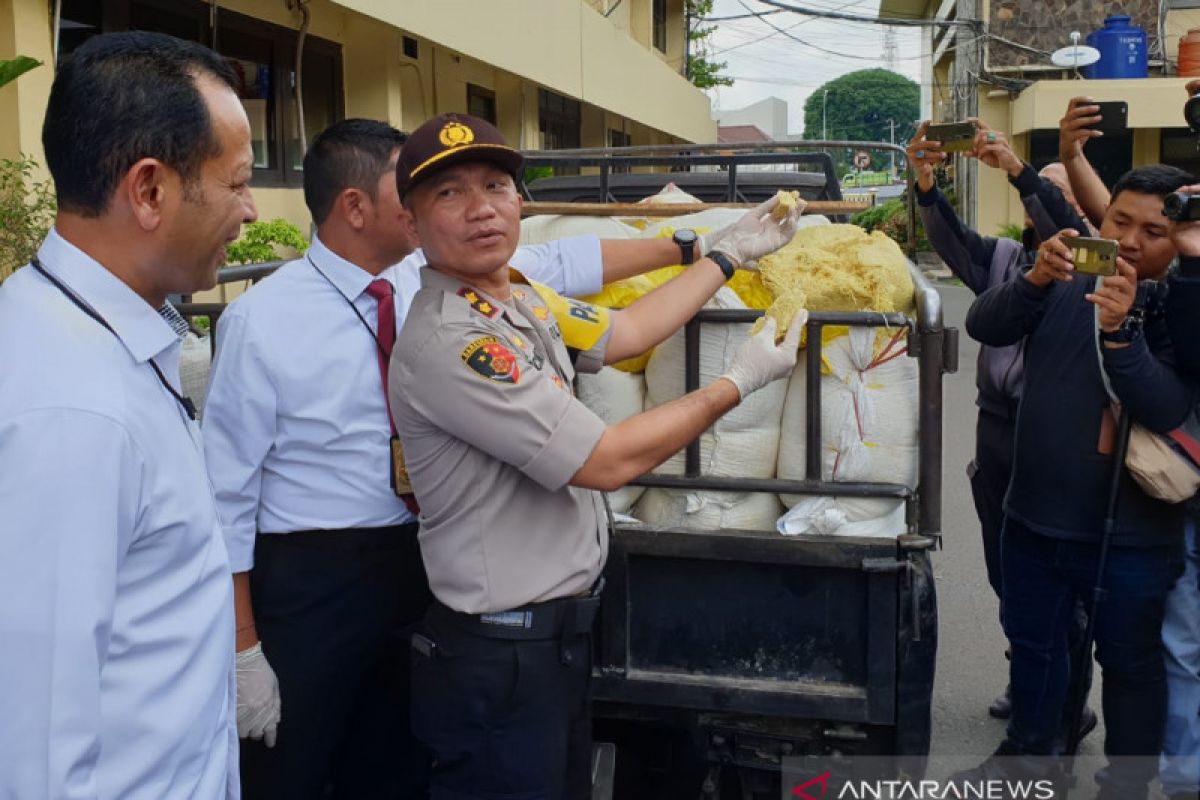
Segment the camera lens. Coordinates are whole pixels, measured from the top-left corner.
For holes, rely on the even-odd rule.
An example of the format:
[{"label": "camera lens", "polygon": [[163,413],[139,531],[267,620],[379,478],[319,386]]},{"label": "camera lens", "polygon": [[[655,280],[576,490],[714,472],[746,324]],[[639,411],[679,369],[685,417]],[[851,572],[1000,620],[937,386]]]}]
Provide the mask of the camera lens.
[{"label": "camera lens", "polygon": [[1163,215],[1169,219],[1174,220],[1180,220],[1186,200],[1186,196],[1179,192],[1174,192],[1169,194],[1164,198]]},{"label": "camera lens", "polygon": [[1200,220],[1200,194],[1192,194],[1181,192],[1174,192],[1164,197],[1163,215],[1172,221],[1195,222]]},{"label": "camera lens", "polygon": [[1195,133],[1200,134],[1200,93],[1189,98],[1184,107],[1184,116],[1190,129]]}]

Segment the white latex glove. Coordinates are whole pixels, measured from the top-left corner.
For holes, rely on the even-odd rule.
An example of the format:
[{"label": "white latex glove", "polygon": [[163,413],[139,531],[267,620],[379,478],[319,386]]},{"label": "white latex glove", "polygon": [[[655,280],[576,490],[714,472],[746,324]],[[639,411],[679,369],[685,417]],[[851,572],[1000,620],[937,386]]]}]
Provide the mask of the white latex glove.
[{"label": "white latex glove", "polygon": [[702,252],[718,251],[729,257],[735,264],[744,269],[757,269],[756,259],[771,253],[789,243],[796,233],[800,216],[804,206],[803,200],[781,220],[776,221],[771,214],[780,201],[777,194],[749,211],[733,224],[711,235],[709,240],[705,241],[706,249]]},{"label": "white latex glove", "polygon": [[801,335],[809,313],[803,309],[795,313],[784,339],[778,346],[775,342],[776,324],[774,318],[768,318],[763,328],[740,347],[731,362],[728,371],[721,376],[732,382],[738,389],[741,399],[775,381],[791,374],[796,363]]},{"label": "white latex glove", "polygon": [[236,654],[237,706],[236,711],[238,734],[240,738],[262,739],[267,747],[274,747],[278,725],[281,720],[281,703],[277,677],[262,651],[260,642],[253,646]]}]

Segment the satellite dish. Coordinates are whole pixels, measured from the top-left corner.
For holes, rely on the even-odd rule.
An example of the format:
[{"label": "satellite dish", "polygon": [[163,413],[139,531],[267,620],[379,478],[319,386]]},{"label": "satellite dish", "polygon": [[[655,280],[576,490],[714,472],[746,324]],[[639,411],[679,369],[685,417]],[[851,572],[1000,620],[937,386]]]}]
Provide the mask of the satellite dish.
[{"label": "satellite dish", "polygon": [[1100,53],[1096,48],[1078,44],[1080,37],[1080,32],[1071,32],[1070,37],[1073,45],[1055,51],[1051,56],[1052,63],[1059,67],[1070,68],[1076,68],[1091,65],[1100,60]]}]

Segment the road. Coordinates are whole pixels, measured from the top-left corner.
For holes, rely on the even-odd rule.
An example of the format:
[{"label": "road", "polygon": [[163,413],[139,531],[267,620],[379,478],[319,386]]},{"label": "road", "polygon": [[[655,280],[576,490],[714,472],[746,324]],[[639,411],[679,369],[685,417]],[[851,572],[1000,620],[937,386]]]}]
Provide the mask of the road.
[{"label": "road", "polygon": [[[940,290],[944,301],[946,324],[960,330],[959,372],[946,378],[944,387],[943,514],[944,545],[934,562],[937,575],[940,637],[934,696],[932,754],[983,755],[993,752],[1003,735],[1005,723],[988,717],[987,705],[1006,685],[1008,664],[1003,655],[1005,642],[998,620],[998,604],[986,580],[981,540],[965,469],[973,453],[975,417],[975,369],[978,345],[966,335],[963,322],[973,294],[961,286],[943,285]],[[1103,723],[1081,744],[1080,754],[1102,753]],[[1099,711],[1099,675],[1097,671],[1090,705]]]}]

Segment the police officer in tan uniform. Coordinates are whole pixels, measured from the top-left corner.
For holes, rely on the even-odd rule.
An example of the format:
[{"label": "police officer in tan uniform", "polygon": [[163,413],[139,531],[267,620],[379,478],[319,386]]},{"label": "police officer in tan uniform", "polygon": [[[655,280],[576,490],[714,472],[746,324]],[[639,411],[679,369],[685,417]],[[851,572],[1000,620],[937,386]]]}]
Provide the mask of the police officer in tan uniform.
[{"label": "police officer in tan uniform", "polygon": [[420,510],[420,543],[435,601],[414,641],[413,726],[434,754],[433,798],[582,798],[590,796],[590,636],[609,541],[602,495],[665,461],[751,392],[792,372],[804,312],[777,346],[773,322],[743,346],[725,376],[697,391],[610,427],[572,396],[573,376],[641,353],[673,334],[737,268],[787,243],[794,232],[798,210],[775,222],[770,202],[712,243],[712,251],[674,280],[621,311],[593,307],[527,281],[507,265],[518,242],[521,203],[514,178],[523,160],[490,124],[465,115],[446,115],[426,122],[408,138],[397,167],[398,186],[429,263],[392,357],[389,379],[391,406]]}]

